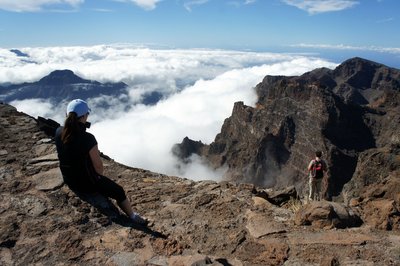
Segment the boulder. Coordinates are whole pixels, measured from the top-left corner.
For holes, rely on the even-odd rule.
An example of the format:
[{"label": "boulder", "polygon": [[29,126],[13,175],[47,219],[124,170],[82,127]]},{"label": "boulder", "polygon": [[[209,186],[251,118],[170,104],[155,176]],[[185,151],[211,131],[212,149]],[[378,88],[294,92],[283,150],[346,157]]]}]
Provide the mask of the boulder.
[{"label": "boulder", "polygon": [[377,200],[369,201],[363,206],[363,217],[367,224],[375,228],[387,230],[400,230],[400,212],[399,205],[396,204],[394,200],[382,199]]},{"label": "boulder", "polygon": [[332,202],[322,201],[314,201],[310,203],[305,205],[296,213],[295,218],[295,225],[310,225],[316,228],[340,228],[357,227],[361,225],[362,221],[357,213],[352,209],[341,204]]}]

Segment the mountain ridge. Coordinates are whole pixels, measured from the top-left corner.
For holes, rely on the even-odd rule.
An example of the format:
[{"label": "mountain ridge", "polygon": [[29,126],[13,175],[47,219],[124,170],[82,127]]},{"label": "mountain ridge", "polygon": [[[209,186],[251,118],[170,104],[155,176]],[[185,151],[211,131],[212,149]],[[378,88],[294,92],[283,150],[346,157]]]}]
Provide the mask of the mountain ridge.
[{"label": "mountain ridge", "polygon": [[[106,175],[123,186],[135,210],[152,220],[152,224],[148,229],[130,223],[118,210],[114,203],[97,195],[76,195],[64,185],[59,169],[54,140],[40,129],[43,122],[20,112],[5,103],[0,105],[0,265],[56,264],[71,265],[230,265],[238,266],[285,265],[397,265],[400,261],[400,251],[399,214],[397,201],[387,199],[379,190],[371,191],[369,198],[353,200],[350,205],[323,201],[302,204],[298,201],[295,188],[289,187],[281,191],[266,190],[251,184],[239,184],[232,182],[195,181],[161,174],[122,165],[102,155]],[[364,201],[374,208],[364,210]],[[49,121],[48,126],[57,126]]]},{"label": "mountain ridge", "polygon": [[[37,99],[41,99],[50,100],[52,103],[57,104],[74,99],[79,98],[86,100],[92,98],[107,96],[115,97],[124,102],[128,100],[119,96],[128,94],[129,86],[123,82],[110,82],[102,83],[95,80],[90,80],[82,78],[69,69],[65,69],[63,70],[55,70],[35,82],[27,82],[20,84],[12,84],[0,86],[0,101],[7,102],[11,102],[16,100]],[[164,97],[159,91],[150,91],[143,94],[141,102],[146,105],[154,105]],[[104,101],[102,101],[103,107],[108,107]]]},{"label": "mountain ridge", "polygon": [[[265,187],[280,188],[290,185],[295,185],[300,194],[305,198],[308,185],[306,168],[316,149],[322,150],[329,166],[329,177],[325,195],[327,199],[339,196],[344,186],[353,178],[361,178],[354,175],[358,165],[364,164],[358,160],[363,153],[398,144],[400,112],[400,71],[362,58],[352,58],[342,63],[334,70],[323,68],[314,70],[299,76],[267,76],[254,88],[259,98],[255,107],[246,106],[241,102],[235,103],[231,116],[226,119],[220,131],[213,142],[208,145],[197,146],[193,151],[199,155],[213,167],[217,168],[225,166],[229,168],[225,176],[228,180],[253,183]],[[174,147],[175,153],[180,155],[179,149],[192,140],[188,139]],[[393,156],[397,156],[397,150],[393,149]],[[358,173],[362,175],[370,176],[367,173]],[[191,150],[186,146],[184,150]],[[390,167],[386,163],[384,167]]]},{"label": "mountain ridge", "polygon": [[88,99],[94,97],[103,95],[116,96],[126,92],[128,85],[122,82],[114,83],[102,83],[95,81],[84,79],[78,76],[70,70],[56,70],[36,82],[19,84],[15,84],[5,87],[0,87],[1,91],[0,100],[4,102],[10,102],[15,100],[36,99],[50,99],[52,102],[57,103],[70,100],[77,98]]},{"label": "mountain ridge", "polygon": [[[227,162],[236,167],[242,163],[251,164],[253,148],[257,159],[268,163],[259,167],[254,163],[247,168],[248,172],[259,173],[260,182],[264,182],[263,167],[273,176],[273,169],[280,171],[277,179],[267,179],[281,184],[273,189],[245,182],[258,180],[193,181],[123,165],[102,154],[106,175],[123,186],[135,210],[152,221],[151,226],[144,228],[131,223],[118,210],[114,202],[96,195],[76,195],[64,185],[60,171],[53,136],[57,123],[48,119],[31,117],[4,103],[0,103],[0,265],[56,264],[67,265],[232,265],[236,266],[287,265],[398,265],[400,261],[400,141],[398,132],[399,110],[397,89],[387,91],[369,104],[360,107],[351,96],[347,101],[317,83],[332,83],[324,73],[329,70],[320,69],[312,82],[295,77],[266,77],[256,88],[262,97],[256,107],[245,106],[242,102],[235,103],[231,117],[227,118],[215,142],[208,145],[185,138],[185,149],[175,146],[177,155],[188,156],[194,152],[207,152],[211,163],[218,165]],[[283,171],[278,167],[285,164],[301,173],[305,159],[311,154],[309,138],[302,127],[311,121],[312,128],[308,127],[327,148],[327,159],[343,168],[351,167],[352,175],[343,186],[340,196],[331,201],[317,201],[309,202],[298,199],[304,195],[301,186],[290,186],[290,167]],[[365,126],[367,143],[352,143],[358,140],[352,135],[334,137],[337,132],[353,132],[360,123]],[[335,144],[353,144],[349,150]],[[241,160],[237,160],[237,154],[244,155]],[[315,109],[305,108],[307,103]]]}]

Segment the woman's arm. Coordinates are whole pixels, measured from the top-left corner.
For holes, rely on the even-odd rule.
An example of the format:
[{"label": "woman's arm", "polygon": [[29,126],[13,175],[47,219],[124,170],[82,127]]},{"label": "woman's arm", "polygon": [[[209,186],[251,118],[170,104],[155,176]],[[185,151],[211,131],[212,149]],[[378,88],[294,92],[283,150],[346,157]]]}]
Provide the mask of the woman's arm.
[{"label": "woman's arm", "polygon": [[95,145],[89,152],[90,157],[94,168],[97,173],[97,174],[102,175],[104,170],[102,161],[100,157],[100,153],[98,149],[98,145]]}]

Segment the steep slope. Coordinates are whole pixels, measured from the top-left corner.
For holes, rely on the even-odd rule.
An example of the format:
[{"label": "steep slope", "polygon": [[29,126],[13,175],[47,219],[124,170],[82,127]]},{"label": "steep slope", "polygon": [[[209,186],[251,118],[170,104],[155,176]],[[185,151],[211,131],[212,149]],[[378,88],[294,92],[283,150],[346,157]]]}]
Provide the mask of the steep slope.
[{"label": "steep slope", "polygon": [[[95,195],[77,196],[64,185],[59,171],[54,142],[41,128],[50,133],[56,124],[44,119],[35,119],[17,111],[11,106],[0,103],[0,265],[215,265],[398,265],[400,261],[400,235],[398,230],[390,231],[378,230],[378,218],[366,216],[362,222],[367,226],[348,228],[361,225],[357,217],[360,207],[352,209],[336,203],[320,202],[304,205],[295,215],[288,199],[296,196],[294,190],[278,192],[267,191],[253,185],[224,182],[219,183],[205,181],[197,182],[124,166],[103,155],[103,160],[107,175],[124,187],[135,209],[153,221],[151,228],[140,227],[130,223],[120,214],[113,203]],[[379,222],[384,223],[396,217],[389,205],[379,200],[370,200],[389,212],[380,211]]]},{"label": "steep slope", "polygon": [[[225,120],[220,133],[211,144],[198,147],[193,151],[203,156],[213,167],[227,166],[226,179],[241,182],[247,182],[266,187],[282,188],[294,184],[302,196],[306,194],[307,180],[306,168],[316,149],[322,150],[329,165],[329,170],[325,193],[325,197],[329,199],[340,194],[345,186],[350,180],[371,179],[371,175],[376,174],[383,180],[394,171],[398,171],[397,162],[383,162],[374,173],[367,171],[360,166],[367,164],[368,154],[380,153],[384,148],[387,158],[397,158],[400,132],[400,71],[380,64],[359,58],[353,58],[344,62],[334,70],[322,68],[295,77],[273,76],[266,76],[262,82],[256,86],[258,101],[256,107],[245,106],[241,101],[235,104],[231,116]],[[347,185],[346,194],[352,194],[352,185]],[[179,145],[174,148],[176,154],[180,155],[179,149],[184,145]]]}]

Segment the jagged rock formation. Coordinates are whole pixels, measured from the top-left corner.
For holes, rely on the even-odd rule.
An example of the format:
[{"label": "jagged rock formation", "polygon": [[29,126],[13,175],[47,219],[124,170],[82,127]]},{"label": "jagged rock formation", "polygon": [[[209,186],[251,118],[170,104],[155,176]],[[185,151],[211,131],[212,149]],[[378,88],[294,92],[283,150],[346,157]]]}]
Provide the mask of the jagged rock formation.
[{"label": "jagged rock formation", "polygon": [[[107,175],[123,186],[135,209],[153,221],[153,225],[146,229],[130,223],[118,211],[113,202],[95,195],[77,196],[63,184],[58,165],[54,142],[41,128],[51,135],[53,123],[44,119],[37,120],[17,111],[9,105],[0,104],[0,265],[215,265],[398,265],[400,261],[400,231],[387,231],[378,229],[365,218],[361,227],[331,230],[336,227],[341,228],[360,225],[354,224],[361,209],[359,204],[353,208],[325,202],[318,202],[301,207],[299,202],[293,200],[296,196],[295,190],[290,188],[282,192],[265,190],[250,184],[238,184],[229,182],[193,181],[124,166],[104,156],[103,160]],[[389,210],[389,206],[378,200],[368,199],[378,207],[382,206]]]},{"label": "jagged rock formation", "polygon": [[[306,195],[307,181],[306,167],[314,155],[315,150],[322,150],[329,165],[328,181],[325,197],[330,199],[344,191],[347,197],[360,196],[358,187],[372,184],[376,181],[385,182],[390,178],[398,187],[399,171],[400,124],[400,71],[383,65],[359,58],[354,58],[346,61],[333,70],[322,68],[295,77],[273,76],[266,76],[262,82],[256,86],[258,101],[256,107],[245,106],[242,102],[235,103],[231,117],[226,119],[219,134],[211,144],[194,147],[194,152],[200,155],[216,168],[225,165],[229,168],[226,174],[226,179],[241,182],[247,182],[266,187],[282,188],[294,184],[301,195]],[[386,193],[387,198],[392,199],[400,189],[391,189],[391,193]],[[187,146],[191,139],[187,139],[181,145],[175,146],[175,151],[186,142],[185,150],[190,150]],[[371,160],[374,165],[368,165]]]}]

